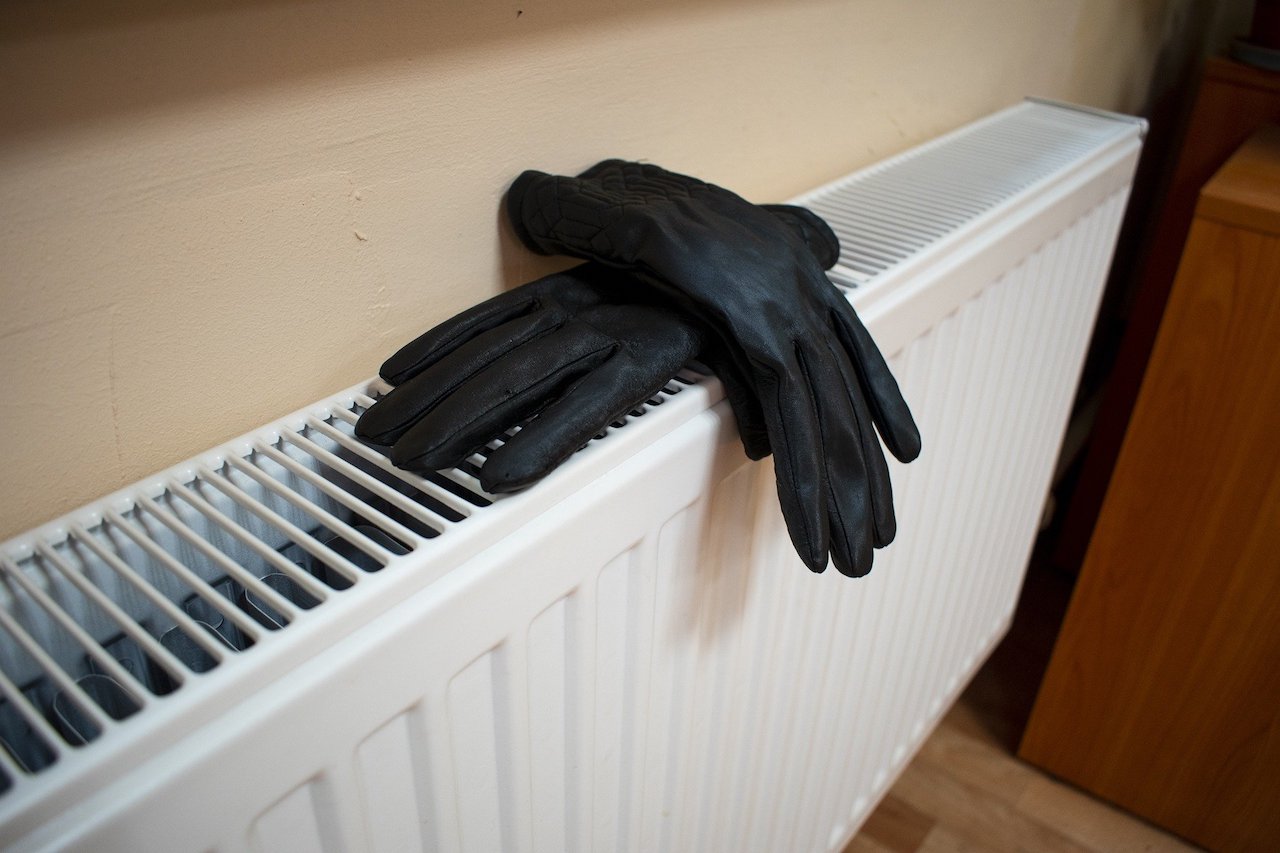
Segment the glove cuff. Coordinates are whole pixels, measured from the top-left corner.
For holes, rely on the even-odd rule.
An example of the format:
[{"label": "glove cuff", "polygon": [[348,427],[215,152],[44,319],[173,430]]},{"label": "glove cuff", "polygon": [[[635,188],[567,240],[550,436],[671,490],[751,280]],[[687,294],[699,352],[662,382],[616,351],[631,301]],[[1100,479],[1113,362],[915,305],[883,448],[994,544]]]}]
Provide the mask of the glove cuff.
[{"label": "glove cuff", "polygon": [[543,255],[550,255],[554,253],[540,245],[525,225],[524,214],[524,203],[529,194],[539,182],[548,178],[547,174],[534,170],[525,170],[513,181],[506,194],[505,201],[505,209],[508,221],[522,244],[535,253]]}]

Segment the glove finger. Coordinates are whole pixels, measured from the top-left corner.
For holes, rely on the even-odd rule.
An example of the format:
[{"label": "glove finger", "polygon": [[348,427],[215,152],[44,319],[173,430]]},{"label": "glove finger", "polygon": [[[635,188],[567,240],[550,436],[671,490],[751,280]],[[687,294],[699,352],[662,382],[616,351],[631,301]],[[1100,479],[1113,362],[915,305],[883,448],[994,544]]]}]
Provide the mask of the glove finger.
[{"label": "glove finger", "polygon": [[501,360],[523,345],[553,332],[561,326],[563,319],[558,312],[537,310],[479,334],[409,377],[366,411],[357,422],[356,433],[360,438],[383,445],[393,444],[427,412],[479,372]]},{"label": "glove finger", "polygon": [[791,540],[803,562],[814,572],[824,572],[828,561],[829,531],[826,507],[827,487],[817,410],[800,367],[794,356],[785,360],[775,360],[772,373],[758,373],[757,389],[773,449],[779,501]]},{"label": "glove finger", "polygon": [[830,269],[839,258],[840,248],[838,237],[824,220],[809,209],[795,205],[775,204],[764,204],[759,206],[770,213],[802,240],[824,270]]},{"label": "glove finger", "polygon": [[827,491],[824,495],[830,533],[831,558],[838,571],[847,576],[860,577],[870,571],[873,559],[873,541],[871,498],[863,454],[858,437],[857,422],[839,378],[840,366],[831,359],[829,349],[823,353],[821,341],[800,353],[800,361],[816,406]]},{"label": "glove finger", "polygon": [[735,418],[746,455],[753,460],[765,458],[771,453],[768,431],[762,407],[748,380],[722,347],[711,343],[698,356],[721,381]]},{"label": "glove finger", "polygon": [[540,303],[533,294],[519,288],[486,300],[435,326],[399,349],[384,362],[378,373],[386,381],[394,385],[399,385],[478,335],[538,309]]},{"label": "glove finger", "polygon": [[[891,543],[896,535],[896,521],[893,502],[892,481],[867,402],[846,353],[832,340],[827,340],[824,344],[834,366],[827,376],[827,386],[820,390],[823,399],[841,399],[843,404],[842,428],[855,445],[849,451],[858,456],[862,479],[857,485],[857,499],[868,513],[867,523],[872,534],[872,545],[880,549]],[[832,501],[838,503],[846,498],[836,484],[832,483]]]},{"label": "glove finger", "polygon": [[896,381],[880,350],[855,312],[844,297],[839,296],[840,307],[833,311],[835,331],[840,338],[856,371],[873,419],[886,446],[898,460],[906,463],[915,459],[921,451],[921,438],[913,417]]},{"label": "glove finger", "polygon": [[454,389],[417,420],[391,448],[391,461],[409,470],[437,470],[457,464],[478,447],[539,411],[579,378],[606,360],[617,344],[594,331],[579,327],[538,338],[514,351]]},{"label": "glove finger", "polygon": [[514,491],[539,480],[614,422],[658,393],[685,359],[666,364],[670,372],[656,371],[648,364],[639,364],[620,356],[604,363],[590,372],[530,421],[500,447],[489,454],[481,469],[480,480],[486,490],[495,493]]}]

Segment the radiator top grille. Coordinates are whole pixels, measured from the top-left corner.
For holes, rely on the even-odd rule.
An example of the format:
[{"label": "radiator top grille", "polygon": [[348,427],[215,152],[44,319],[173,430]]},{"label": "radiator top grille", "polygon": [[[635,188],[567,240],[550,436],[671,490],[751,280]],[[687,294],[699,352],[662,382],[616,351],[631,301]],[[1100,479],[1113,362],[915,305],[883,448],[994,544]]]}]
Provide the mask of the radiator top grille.
[{"label": "radiator top grille", "polygon": [[890,269],[943,240],[1017,195],[1109,142],[1131,133],[1133,120],[1117,121],[1117,116],[1069,108],[1052,108],[1030,101],[803,196],[798,202],[811,208],[829,223],[842,243],[839,260],[829,274],[836,283],[850,289],[865,286]]},{"label": "radiator top grille", "polygon": [[[478,463],[505,440],[500,437],[458,468],[422,477],[396,469],[380,450],[355,438],[353,424],[385,387],[376,382],[342,401],[316,409],[297,424],[253,433],[230,450],[192,462],[5,545],[0,567],[0,797],[28,779],[86,753],[200,679],[217,678],[232,662],[249,657],[330,602],[397,569],[407,554],[429,550],[505,498],[484,493],[476,477]],[[845,287],[859,287],[949,238],[1020,192],[1113,139],[1133,133],[1131,121],[1028,102],[795,200],[824,216],[840,237],[843,251],[831,277]],[[685,370],[661,392],[595,440],[647,413],[703,377]]]}]

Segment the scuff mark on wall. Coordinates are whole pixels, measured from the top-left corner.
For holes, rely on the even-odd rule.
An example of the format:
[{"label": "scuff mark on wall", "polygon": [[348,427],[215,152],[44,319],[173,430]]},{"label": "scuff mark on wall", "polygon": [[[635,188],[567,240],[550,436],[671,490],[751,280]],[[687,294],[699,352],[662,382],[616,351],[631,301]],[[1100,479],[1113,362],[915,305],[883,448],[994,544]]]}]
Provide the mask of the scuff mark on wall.
[{"label": "scuff mark on wall", "polygon": [[389,291],[385,284],[380,284],[366,310],[366,321],[368,325],[379,338],[384,339],[388,336],[388,330],[391,324],[387,320],[390,314],[392,307]]},{"label": "scuff mark on wall", "polygon": [[122,469],[125,467],[125,455],[120,422],[120,403],[118,382],[117,343],[118,321],[118,307],[113,303],[108,309],[107,314],[109,327],[108,358],[109,395],[113,440],[117,465]]},{"label": "scuff mark on wall", "polygon": [[28,323],[0,331],[0,340],[14,337],[57,325],[69,321],[105,312],[113,309],[114,305],[110,303],[103,303],[85,307],[48,318]]},{"label": "scuff mark on wall", "polygon": [[886,117],[897,132],[899,139],[907,139],[907,133],[891,112],[886,113]]}]

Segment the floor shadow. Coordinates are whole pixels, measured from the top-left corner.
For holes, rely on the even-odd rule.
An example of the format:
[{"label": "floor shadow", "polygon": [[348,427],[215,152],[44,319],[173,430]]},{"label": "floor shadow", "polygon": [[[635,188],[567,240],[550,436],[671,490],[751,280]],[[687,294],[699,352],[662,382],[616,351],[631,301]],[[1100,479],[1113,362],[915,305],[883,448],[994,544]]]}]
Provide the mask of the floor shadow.
[{"label": "floor shadow", "polygon": [[964,700],[978,712],[975,717],[992,738],[1011,753],[1015,754],[1032,711],[1039,686],[1049,662],[1074,587],[1074,576],[1052,566],[1044,548],[1038,548],[1032,557],[1010,629],[965,690]]}]

